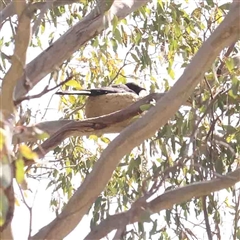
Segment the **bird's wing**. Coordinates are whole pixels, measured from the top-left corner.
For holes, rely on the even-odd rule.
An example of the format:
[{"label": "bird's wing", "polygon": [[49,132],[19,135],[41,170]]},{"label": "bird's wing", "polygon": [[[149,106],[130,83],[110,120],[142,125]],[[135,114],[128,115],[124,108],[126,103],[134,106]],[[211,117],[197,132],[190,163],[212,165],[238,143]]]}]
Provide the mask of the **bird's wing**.
[{"label": "bird's wing", "polygon": [[115,93],[126,93],[130,92],[131,93],[136,93],[130,89],[124,84],[117,84],[119,85],[114,85],[106,87],[104,87],[93,89],[86,90],[72,91],[60,91],[55,94],[62,95],[81,95],[96,96],[108,94]]},{"label": "bird's wing", "polygon": [[92,89],[89,91],[91,92],[91,96],[96,96],[103,95],[111,93],[117,93],[117,92],[114,88],[110,87],[104,87],[100,88]]}]

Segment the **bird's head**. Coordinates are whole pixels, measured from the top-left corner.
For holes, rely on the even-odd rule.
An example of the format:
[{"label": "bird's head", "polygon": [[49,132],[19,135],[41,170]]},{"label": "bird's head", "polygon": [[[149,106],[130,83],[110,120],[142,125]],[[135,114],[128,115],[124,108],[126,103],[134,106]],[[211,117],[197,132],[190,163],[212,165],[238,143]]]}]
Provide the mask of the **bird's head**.
[{"label": "bird's head", "polygon": [[142,90],[146,90],[147,89],[143,88],[132,82],[124,84],[126,85],[126,86],[137,94],[139,95],[139,94]]}]

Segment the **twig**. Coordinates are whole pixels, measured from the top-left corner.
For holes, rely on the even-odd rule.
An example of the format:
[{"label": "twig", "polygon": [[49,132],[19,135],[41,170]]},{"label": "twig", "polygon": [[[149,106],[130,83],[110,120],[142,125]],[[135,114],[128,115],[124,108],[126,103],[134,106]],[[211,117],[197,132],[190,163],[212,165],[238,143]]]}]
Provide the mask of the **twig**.
[{"label": "twig", "polygon": [[204,75],[204,80],[209,90],[211,97],[211,99],[215,98],[213,97],[212,88],[209,83],[205,76]]},{"label": "twig", "polygon": [[207,114],[211,108],[213,104],[214,104],[217,99],[219,95],[219,94],[223,94],[229,91],[231,89],[229,88],[225,90],[223,90],[225,91],[221,90],[214,95],[211,102],[210,103],[207,107],[206,111],[203,114],[198,121],[194,130],[192,134],[191,135],[191,142],[192,140],[195,136],[197,132],[198,128],[199,130],[199,125],[203,119]]},{"label": "twig", "polygon": [[72,111],[68,114],[67,115],[65,118],[68,118],[76,112],[84,108],[86,104],[87,103],[83,104]]},{"label": "twig", "polygon": [[[228,49],[226,53],[225,53],[223,58],[225,58],[229,57],[229,56],[233,50],[236,43],[235,41]],[[222,59],[221,61],[221,64],[219,66],[217,70],[217,76],[221,76],[223,67],[224,67],[225,63]]]},{"label": "twig", "polygon": [[49,106],[51,102],[54,95],[54,93],[49,100],[47,106],[43,115],[41,118],[42,121],[45,117],[49,108]]},{"label": "twig", "polygon": [[237,234],[238,224],[240,217],[239,218],[240,206],[240,193],[237,194],[237,191],[240,191],[236,189],[235,192],[235,203],[236,201],[235,209],[234,224],[233,240],[237,240]]},{"label": "twig", "polygon": [[29,212],[29,218],[30,216],[29,223],[28,238],[29,239],[31,235],[32,227],[32,207],[31,207],[28,205],[22,192],[22,190],[18,182],[17,185],[18,186],[21,197],[24,204],[28,210]]},{"label": "twig", "polygon": [[67,82],[71,80],[74,76],[78,75],[77,73],[76,75],[72,75],[67,78],[67,79],[62,82],[51,88],[47,88],[49,87],[47,86],[42,90],[43,91],[39,93],[31,96],[24,96],[21,98],[14,101],[15,106],[21,103],[22,101],[27,100],[34,99],[38,98],[51,91],[56,89],[57,88],[63,85]]},{"label": "twig", "polygon": [[203,210],[205,222],[206,228],[207,233],[208,237],[209,240],[212,240],[212,236],[211,229],[209,221],[207,209],[206,202],[206,196],[204,196],[200,199],[202,199]]},{"label": "twig", "polygon": [[121,70],[127,65],[128,65],[126,62],[127,57],[135,45],[134,43],[128,51],[127,54],[126,54],[124,59],[123,64],[119,69],[116,74],[110,82],[109,84],[112,84],[119,75]]}]

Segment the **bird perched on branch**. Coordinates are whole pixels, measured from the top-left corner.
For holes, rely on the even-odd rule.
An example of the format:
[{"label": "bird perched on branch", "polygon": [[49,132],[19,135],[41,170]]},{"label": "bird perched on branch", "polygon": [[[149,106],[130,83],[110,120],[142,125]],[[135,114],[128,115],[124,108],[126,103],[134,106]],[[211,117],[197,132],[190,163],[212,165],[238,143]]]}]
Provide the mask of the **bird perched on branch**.
[{"label": "bird perched on branch", "polygon": [[65,91],[55,93],[61,95],[85,95],[90,97],[86,100],[85,113],[86,117],[89,118],[96,117],[108,114],[122,109],[127,107],[132,104],[139,99],[139,94],[142,90],[146,90],[134,83],[130,82],[130,83],[116,85],[112,85],[108,87],[104,87],[100,88],[86,90],[72,91],[71,92]]}]

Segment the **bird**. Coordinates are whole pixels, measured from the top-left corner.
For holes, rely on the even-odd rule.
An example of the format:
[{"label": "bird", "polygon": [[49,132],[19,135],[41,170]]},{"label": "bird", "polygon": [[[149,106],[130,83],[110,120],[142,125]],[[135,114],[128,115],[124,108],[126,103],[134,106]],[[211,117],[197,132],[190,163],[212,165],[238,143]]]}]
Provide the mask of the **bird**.
[{"label": "bird", "polygon": [[84,89],[76,91],[59,91],[55,93],[58,95],[79,95],[88,96],[85,106],[85,116],[88,118],[99,117],[125,108],[137,101],[140,97],[139,95],[141,91],[146,89],[132,82],[124,84],[118,84],[105,87],[90,89]]}]

